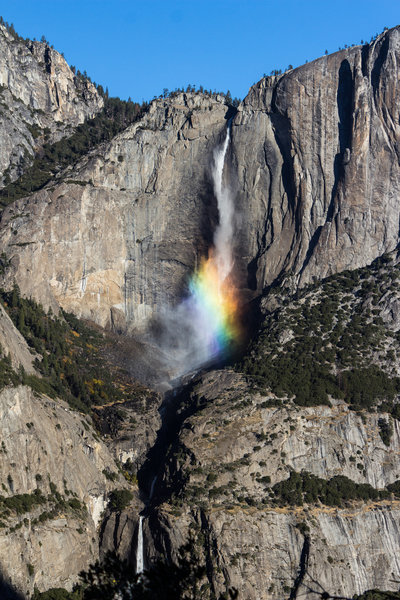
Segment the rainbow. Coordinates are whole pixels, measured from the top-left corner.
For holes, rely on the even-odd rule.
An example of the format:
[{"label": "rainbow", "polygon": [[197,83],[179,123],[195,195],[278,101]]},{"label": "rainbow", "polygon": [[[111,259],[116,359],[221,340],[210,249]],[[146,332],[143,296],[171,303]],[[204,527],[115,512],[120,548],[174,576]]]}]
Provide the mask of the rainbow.
[{"label": "rainbow", "polygon": [[215,196],[217,200],[219,219],[218,225],[214,233],[214,242],[207,258],[203,258],[188,283],[188,293],[177,306],[170,310],[166,309],[163,315],[160,340],[160,348],[165,354],[171,379],[180,377],[213,362],[218,358],[226,357],[241,339],[238,291],[234,285],[233,270],[234,262],[233,253],[235,225],[235,209],[230,187],[224,180],[224,170],[225,158],[230,139],[230,124],[228,124],[224,143],[215,149],[212,171]]},{"label": "rainbow", "polygon": [[193,275],[189,283],[191,311],[197,322],[196,328],[202,329],[198,332],[202,337],[203,346],[210,360],[228,352],[239,339],[240,335],[237,294],[230,275],[221,278],[215,253],[211,250],[208,259],[203,259],[198,269]]}]

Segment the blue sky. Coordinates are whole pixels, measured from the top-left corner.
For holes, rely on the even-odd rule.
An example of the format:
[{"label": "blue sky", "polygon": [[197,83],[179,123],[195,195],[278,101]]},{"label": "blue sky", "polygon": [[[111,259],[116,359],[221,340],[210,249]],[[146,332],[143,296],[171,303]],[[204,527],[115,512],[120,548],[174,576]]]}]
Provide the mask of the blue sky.
[{"label": "blue sky", "polygon": [[139,101],[151,99],[165,88],[172,89],[190,84],[223,91],[230,90],[233,96],[244,97],[251,85],[273,69],[284,69],[290,64],[297,66],[320,56],[327,50],[333,52],[346,44],[359,43],[382,31],[385,26],[392,27],[400,23],[400,0],[164,0],[0,0],[0,13],[21,36],[40,39],[43,34],[55,48],[64,54],[69,63],[88,73],[96,82],[108,87],[110,94]]}]

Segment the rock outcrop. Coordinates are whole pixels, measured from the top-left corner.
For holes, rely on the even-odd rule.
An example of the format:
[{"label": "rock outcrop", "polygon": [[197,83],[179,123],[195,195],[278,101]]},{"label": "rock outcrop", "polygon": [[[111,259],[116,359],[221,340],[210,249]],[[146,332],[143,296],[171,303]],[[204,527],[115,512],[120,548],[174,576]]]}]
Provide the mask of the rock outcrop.
[{"label": "rock outcrop", "polygon": [[[6,387],[0,393],[2,435],[0,453],[1,492],[0,511],[0,557],[1,573],[6,582],[23,593],[32,592],[35,586],[42,591],[52,587],[71,588],[79,572],[98,557],[102,515],[108,504],[110,490],[129,486],[116,470],[114,458],[95,432],[87,418],[71,410],[64,402],[36,394],[29,388],[21,386],[16,388]],[[137,512],[141,503],[136,499]]]},{"label": "rock outcrop", "polygon": [[209,171],[213,150],[226,126],[224,118],[228,109],[221,96],[214,99],[193,94],[181,94],[172,100],[156,100],[144,118],[131,126],[108,145],[95,151],[71,174],[27,199],[19,200],[3,212],[1,242],[11,263],[9,282],[15,277],[23,294],[31,295],[48,306],[55,300],[65,309],[119,331],[144,325],[156,309],[177,301],[181,296],[187,276],[207,250],[217,216],[211,191]]},{"label": "rock outcrop", "polygon": [[[295,286],[346,268],[362,266],[397,246],[399,214],[399,78],[400,28],[384,32],[371,44],[340,51],[278,76],[264,79],[252,88],[233,119],[231,148],[226,166],[231,185],[236,194],[238,221],[236,260],[239,284],[247,294],[257,294],[283,274],[292,275]],[[95,150],[72,172],[67,172],[28,199],[17,202],[5,212],[1,226],[1,242],[12,261],[10,279],[15,277],[24,294],[30,294],[48,305],[55,301],[67,309],[118,331],[145,327],[149,319],[166,304],[176,303],[184,294],[187,277],[210,245],[218,216],[209,175],[213,152],[226,126],[227,109],[222,98],[213,99],[199,94],[182,94],[154,101],[148,113],[105,146]]]},{"label": "rock outcrop", "polygon": [[234,121],[233,136],[234,163],[238,181],[238,206],[243,207],[242,248],[246,248],[249,267],[249,285],[255,289],[262,289],[283,273],[295,274],[295,282],[302,284],[344,269],[364,266],[383,253],[395,248],[398,243],[400,177],[399,160],[399,104],[400,92],[398,70],[400,54],[400,27],[382,33],[372,44],[348,49],[323,57],[277,77],[267,77],[254,86],[242,104]]},{"label": "rock outcrop", "polygon": [[33,157],[45,142],[53,142],[73,132],[74,127],[96,114],[103,107],[103,100],[92,83],[82,78],[78,79],[71,70],[62,55],[45,43],[40,42],[22,41],[11,34],[4,26],[0,25],[0,184],[5,184],[16,179],[31,164]]},{"label": "rock outcrop", "polygon": [[217,592],[223,592],[226,585],[237,587],[240,598],[278,600],[288,596],[303,565],[305,574],[301,581],[299,596],[316,600],[324,590],[333,595],[351,597],[368,589],[395,589],[400,574],[398,529],[400,516],[400,502],[396,500],[352,502],[345,508],[308,504],[301,506],[277,506],[271,503],[271,489],[276,482],[288,479],[290,473],[306,471],[327,480],[339,474],[359,483],[369,483],[376,488],[382,488],[399,478],[400,429],[397,420],[389,447],[384,444],[379,433],[378,419],[387,415],[373,414],[360,416],[353,412],[342,402],[326,407],[299,408],[286,401],[283,407],[272,407],[274,396],[255,393],[240,375],[226,370],[212,372],[196,383],[190,402],[198,407],[194,414],[183,421],[179,436],[170,447],[163,469],[158,473],[153,505],[144,527],[148,560],[152,560],[155,552],[174,553],[191,533],[204,558],[210,582]]},{"label": "rock outcrop", "polygon": [[2,306],[0,304],[0,352],[5,356],[10,356],[12,367],[17,371],[21,366],[28,373],[34,373],[33,362],[34,356],[30,351],[27,343],[25,339],[14,326],[10,318]]}]

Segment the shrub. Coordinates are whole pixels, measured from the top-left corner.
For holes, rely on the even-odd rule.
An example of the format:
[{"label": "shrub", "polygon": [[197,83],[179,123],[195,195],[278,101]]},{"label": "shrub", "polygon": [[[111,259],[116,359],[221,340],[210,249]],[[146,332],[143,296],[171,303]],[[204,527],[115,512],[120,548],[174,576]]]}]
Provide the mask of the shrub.
[{"label": "shrub", "polygon": [[[121,369],[114,370],[104,357],[106,341],[102,335],[84,324],[71,314],[63,313],[61,317],[56,317],[50,310],[47,314],[41,305],[30,299],[22,298],[18,286],[8,292],[0,289],[0,298],[13,322],[33,350],[42,356],[42,360],[36,359],[35,366],[42,376],[28,375],[23,372],[15,373],[8,358],[0,358],[0,389],[6,385],[22,383],[29,386],[38,393],[65,399],[72,407],[86,413],[92,405],[99,405],[112,401],[130,400],[136,397],[139,389],[142,394],[147,392],[135,382]],[[55,428],[60,429],[61,425],[57,423]]]},{"label": "shrub", "polygon": [[[40,154],[36,155],[32,164],[19,179],[9,184],[0,191],[0,205],[5,206],[16,199],[23,197],[45,186],[56,173],[70,165],[74,164],[86,153],[99,144],[110,140],[118,133],[134,122],[146,112],[148,106],[145,102],[140,105],[131,101],[124,101],[117,98],[106,98],[103,109],[95,117],[87,120],[76,128],[75,132],[69,137],[65,137],[54,143],[44,144]],[[31,133],[35,138],[41,133],[37,127],[33,126]]]},{"label": "shrub", "polygon": [[393,426],[392,422],[387,420],[383,418],[379,418],[378,422],[379,432],[381,438],[383,442],[386,446],[390,446],[390,440],[393,433]]},{"label": "shrub", "polygon": [[361,500],[363,501],[384,499],[389,497],[389,491],[398,496],[400,489],[400,484],[395,483],[388,486],[386,490],[378,490],[367,484],[359,484],[342,475],[335,476],[328,480],[322,479],[308,472],[304,471],[300,473],[292,471],[289,478],[276,484],[272,488],[274,495],[274,502],[283,505],[301,505],[305,502],[311,504],[320,502],[329,506],[341,506],[346,502],[352,500]]},{"label": "shrub", "polygon": [[117,490],[117,489],[110,492],[109,502],[109,506],[112,511],[117,512],[121,512],[128,507],[133,498],[133,493],[126,489]]},{"label": "shrub", "polygon": [[103,468],[102,474],[110,481],[116,481],[118,478],[118,474],[114,472],[112,472],[108,467],[104,469]]},{"label": "shrub", "polygon": [[31,494],[18,494],[13,496],[7,497],[0,496],[0,506],[8,509],[13,511],[17,514],[22,514],[26,512],[29,512],[37,506],[42,505],[46,502],[46,498],[42,495],[41,490],[37,489]]},{"label": "shrub", "polygon": [[63,588],[52,588],[46,591],[40,593],[36,586],[31,600],[80,600],[83,598],[82,591],[78,590],[70,592]]}]

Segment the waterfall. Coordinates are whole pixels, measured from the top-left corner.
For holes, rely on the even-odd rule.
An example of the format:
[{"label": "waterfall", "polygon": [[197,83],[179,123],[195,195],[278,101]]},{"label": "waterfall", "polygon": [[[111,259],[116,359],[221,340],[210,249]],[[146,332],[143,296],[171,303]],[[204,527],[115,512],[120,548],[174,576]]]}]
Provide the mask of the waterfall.
[{"label": "waterfall", "polygon": [[[154,341],[161,352],[160,363],[165,355],[165,365],[168,369],[171,379],[180,377],[227,355],[231,347],[237,340],[239,335],[238,320],[238,296],[234,280],[235,205],[226,170],[226,160],[231,138],[231,125],[229,121],[223,142],[214,150],[211,172],[215,197],[218,210],[218,223],[215,230],[212,245],[200,261],[196,261],[196,268],[188,283],[188,290],[178,305],[171,307],[165,307],[158,320]],[[137,539],[136,564],[136,574],[141,574],[144,570],[143,525],[144,516],[139,516]],[[154,474],[149,487],[147,506],[151,504],[158,476]],[[162,406],[160,413],[164,424],[166,406]],[[171,396],[177,395],[175,389]]]},{"label": "waterfall", "polygon": [[155,483],[156,483],[157,475],[155,475],[152,480],[150,490],[149,496],[149,500],[151,500],[153,496]]},{"label": "waterfall", "polygon": [[138,529],[137,547],[136,558],[136,573],[139,574],[143,572],[144,568],[144,564],[143,541],[143,516],[139,516]]},{"label": "waterfall", "polygon": [[231,271],[233,266],[232,251],[232,246],[234,230],[234,204],[229,186],[224,185],[223,175],[226,155],[229,146],[231,126],[229,122],[227,129],[225,140],[223,145],[214,151],[214,163],[212,171],[214,190],[216,196],[219,216],[219,224],[214,235],[214,241],[215,255],[219,274],[220,282],[224,281]]},{"label": "waterfall", "polygon": [[211,172],[214,194],[217,203],[218,221],[214,234],[213,243],[206,253],[196,262],[196,267],[187,282],[187,287],[179,304],[161,307],[149,340],[159,351],[158,358],[161,370],[165,370],[169,380],[172,381],[229,356],[241,339],[239,291],[236,287],[234,268],[234,252],[236,219],[234,197],[229,181],[227,169],[227,157],[231,141],[231,122],[227,126],[223,140],[214,151]]}]

